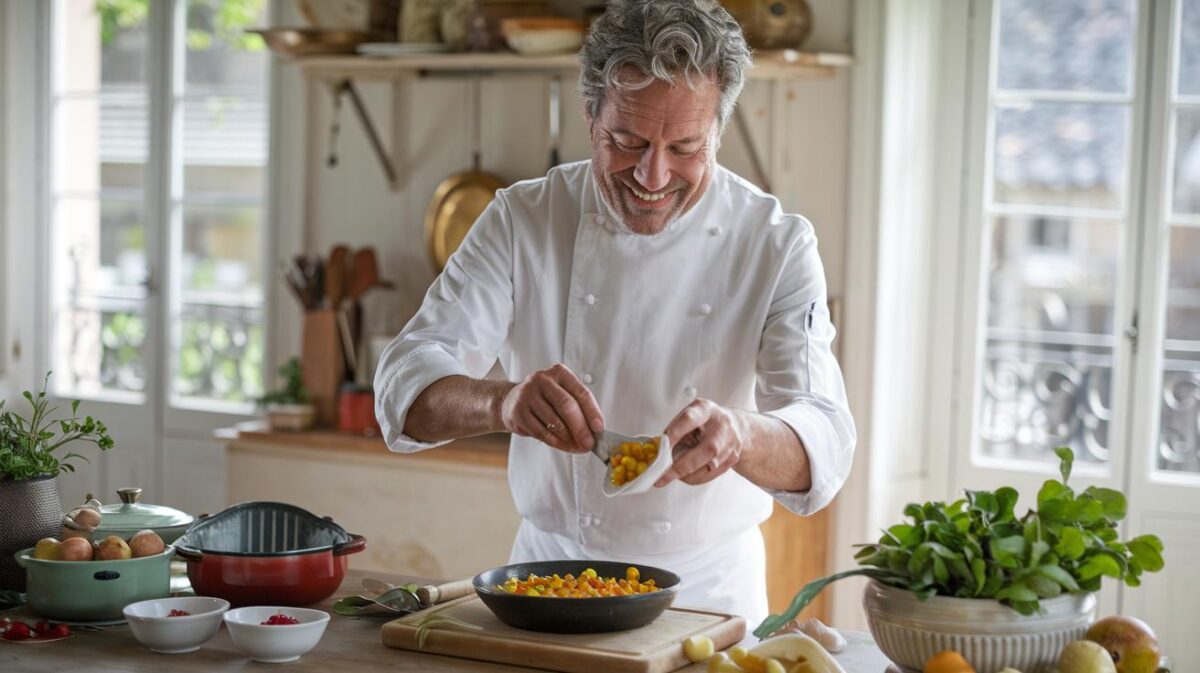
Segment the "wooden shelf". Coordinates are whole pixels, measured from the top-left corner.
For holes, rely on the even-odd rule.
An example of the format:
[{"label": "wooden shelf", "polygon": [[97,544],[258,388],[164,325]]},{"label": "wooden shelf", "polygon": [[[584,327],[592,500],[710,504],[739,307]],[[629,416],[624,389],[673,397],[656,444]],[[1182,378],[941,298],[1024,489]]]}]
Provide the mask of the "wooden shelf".
[{"label": "wooden shelf", "polygon": [[[524,56],[509,52],[461,53],[410,55],[393,57],[365,56],[317,56],[291,59],[309,77],[328,80],[354,79],[358,80],[393,81],[420,77],[474,74],[515,73],[542,74],[579,70],[576,53],[539,56]],[[853,58],[843,54],[803,52],[793,50],[768,50],[755,54],[756,65],[747,72],[750,79],[822,79],[834,76],[838,69],[853,66]]]}]

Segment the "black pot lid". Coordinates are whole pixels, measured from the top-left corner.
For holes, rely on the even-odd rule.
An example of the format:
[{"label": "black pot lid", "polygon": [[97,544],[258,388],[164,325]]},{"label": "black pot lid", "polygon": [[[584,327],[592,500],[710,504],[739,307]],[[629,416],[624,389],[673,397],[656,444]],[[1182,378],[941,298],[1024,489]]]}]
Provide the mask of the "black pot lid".
[{"label": "black pot lid", "polygon": [[330,519],[318,516],[299,507],[285,503],[259,501],[238,504],[210,517],[201,518],[175,543],[180,548],[214,554],[253,556],[279,556],[324,551],[349,542],[352,538],[351,534]]}]

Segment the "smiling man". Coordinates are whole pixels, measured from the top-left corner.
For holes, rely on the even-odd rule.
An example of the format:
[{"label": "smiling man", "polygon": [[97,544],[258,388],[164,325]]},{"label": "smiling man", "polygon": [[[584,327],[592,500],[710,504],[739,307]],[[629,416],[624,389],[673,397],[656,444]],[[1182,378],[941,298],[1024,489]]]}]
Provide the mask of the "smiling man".
[{"label": "smiling man", "polygon": [[[413,453],[465,435],[510,431],[509,480],[522,520],[511,560],[608,559],[666,567],[683,577],[677,604],[742,614],[753,628],[766,614],[765,555],[758,525],[771,514],[773,499],[802,515],[828,505],[848,474],[856,436],[839,369],[830,349],[834,333],[826,307],[826,285],[812,225],[801,216],[784,213],[777,200],[715,163],[719,141],[742,86],[750,55],[738,24],[713,0],[613,0],[591,30],[581,51],[580,87],[594,157],[500,191],[430,289],[420,310],[384,353],[376,378],[377,413],[391,450]],[[602,493],[607,467],[589,453],[594,433],[606,429],[633,435],[666,434],[675,450],[672,465],[649,492],[609,498]],[[483,379],[498,360],[507,380]]]}]

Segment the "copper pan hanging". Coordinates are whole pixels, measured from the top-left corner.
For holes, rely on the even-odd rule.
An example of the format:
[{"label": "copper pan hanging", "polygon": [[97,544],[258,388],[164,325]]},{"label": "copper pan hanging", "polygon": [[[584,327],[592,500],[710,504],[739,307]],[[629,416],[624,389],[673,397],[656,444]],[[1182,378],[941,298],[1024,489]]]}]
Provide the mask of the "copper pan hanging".
[{"label": "copper pan hanging", "polygon": [[448,176],[438,185],[427,210],[425,228],[428,252],[435,271],[440,273],[463,240],[471,227],[494,197],[495,192],[506,185],[500,178],[481,169],[480,92],[480,79],[476,77],[473,83],[473,160],[471,169]]}]

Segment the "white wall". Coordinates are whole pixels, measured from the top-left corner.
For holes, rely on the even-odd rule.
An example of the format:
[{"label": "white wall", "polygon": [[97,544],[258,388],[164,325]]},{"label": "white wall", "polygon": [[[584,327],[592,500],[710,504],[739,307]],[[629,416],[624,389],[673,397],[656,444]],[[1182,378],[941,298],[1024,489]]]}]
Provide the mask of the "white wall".
[{"label": "white wall", "polygon": [[[401,188],[391,192],[348,101],[343,102],[336,168],[325,166],[332,112],[331,96],[323,85],[307,85],[293,65],[279,68],[281,167],[276,258],[283,258],[305,249],[326,254],[334,243],[376,246],[383,275],[397,284],[395,292],[371,296],[366,306],[368,330],[378,334],[395,334],[415,312],[434,274],[424,246],[424,215],[433,191],[442,179],[469,166],[471,154],[470,79],[428,79],[401,86],[395,111],[390,83],[359,83],[359,88],[386,148],[391,149],[393,133],[403,133],[404,156],[398,157],[398,172],[406,178]],[[843,293],[846,210],[846,188],[850,74],[843,69],[834,79],[808,82],[750,82],[740,102],[749,117],[758,149],[772,174],[774,189],[787,209],[807,215],[817,228],[832,297]],[[546,79],[534,76],[503,76],[483,79],[482,167],[509,182],[543,175],[548,163]],[[817,29],[805,48],[844,52],[849,49],[850,5],[839,0],[813,1]],[[589,157],[581,108],[573,77],[563,81],[563,137],[560,155],[565,162]],[[277,282],[274,292],[279,299],[273,312],[277,358],[299,352],[299,307]],[[725,136],[719,157],[723,164],[748,178],[754,175],[733,124]],[[280,24],[301,20],[289,3],[282,3]],[[311,171],[311,185],[305,190],[305,170]]]}]

